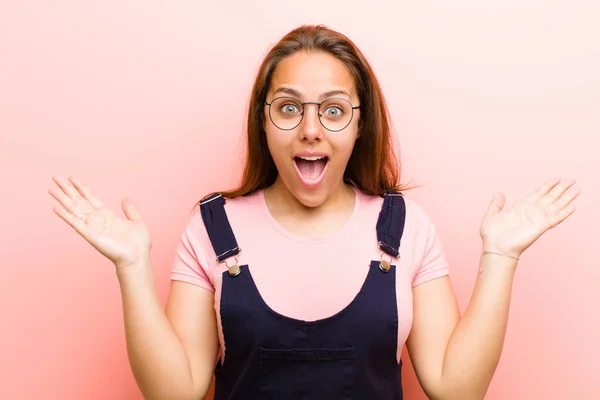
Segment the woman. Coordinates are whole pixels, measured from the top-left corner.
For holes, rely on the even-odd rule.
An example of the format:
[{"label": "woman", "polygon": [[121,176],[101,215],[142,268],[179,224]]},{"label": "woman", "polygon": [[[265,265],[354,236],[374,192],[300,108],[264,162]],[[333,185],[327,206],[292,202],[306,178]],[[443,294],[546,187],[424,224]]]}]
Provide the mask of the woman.
[{"label": "woman", "polygon": [[183,233],[172,271],[172,284],[166,312],[162,311],[149,264],[150,234],[138,210],[128,198],[122,204],[126,219],[119,218],[77,179],[57,177],[50,192],[59,202],[54,211],[115,265],[122,294],[128,354],[136,381],[147,399],[200,399],[206,394],[215,371],[217,399],[402,399],[400,354],[405,343],[421,385],[431,399],[483,399],[499,359],[505,333],[513,278],[519,257],[543,233],[571,216],[579,191],[572,180],[549,180],[514,208],[504,210],[504,196],[494,197],[481,224],[482,252],[475,290],[462,319],[450,283],[447,264],[433,225],[419,206],[404,196],[386,106],[376,78],[364,56],[347,37],[321,26],[303,26],[289,33],[265,56],[254,85],[248,116],[248,154],[240,188],[203,198]]}]

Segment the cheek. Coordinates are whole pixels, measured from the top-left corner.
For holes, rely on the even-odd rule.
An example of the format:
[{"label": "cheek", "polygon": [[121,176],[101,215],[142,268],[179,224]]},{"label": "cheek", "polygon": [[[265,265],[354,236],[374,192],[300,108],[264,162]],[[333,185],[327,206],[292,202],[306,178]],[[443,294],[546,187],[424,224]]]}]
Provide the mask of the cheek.
[{"label": "cheek", "polygon": [[266,132],[266,138],[268,147],[272,157],[276,163],[285,156],[286,152],[286,145],[283,137],[267,129]]},{"label": "cheek", "polygon": [[354,148],[358,136],[354,133],[350,135],[338,138],[331,144],[336,150],[336,152],[346,160],[349,158]]}]

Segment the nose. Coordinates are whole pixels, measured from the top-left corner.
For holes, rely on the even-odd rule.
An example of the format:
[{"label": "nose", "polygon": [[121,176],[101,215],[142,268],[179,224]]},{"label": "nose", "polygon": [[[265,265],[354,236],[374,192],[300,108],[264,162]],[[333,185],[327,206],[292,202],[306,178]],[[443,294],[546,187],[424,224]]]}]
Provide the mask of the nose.
[{"label": "nose", "polygon": [[300,140],[305,141],[312,142],[316,140],[321,140],[323,133],[321,124],[318,116],[319,110],[319,105],[315,104],[304,104],[304,113],[302,122],[299,130]]}]

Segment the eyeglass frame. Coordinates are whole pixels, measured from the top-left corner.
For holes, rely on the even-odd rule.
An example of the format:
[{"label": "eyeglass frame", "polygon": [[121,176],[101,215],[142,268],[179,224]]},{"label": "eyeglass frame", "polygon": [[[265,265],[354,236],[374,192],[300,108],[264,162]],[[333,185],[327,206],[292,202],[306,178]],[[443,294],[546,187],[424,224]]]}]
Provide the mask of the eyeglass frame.
[{"label": "eyeglass frame", "polygon": [[[281,130],[288,131],[292,130],[298,127],[301,123],[304,117],[305,111],[305,105],[309,104],[313,104],[318,106],[317,111],[318,118],[321,125],[327,130],[331,132],[339,132],[345,129],[349,126],[353,119],[354,110],[360,108],[360,105],[356,106],[353,106],[351,101],[347,99],[343,98],[330,98],[326,99],[321,102],[303,102],[299,104],[302,106],[301,118],[299,122],[293,127],[288,129],[280,128],[273,120],[271,114],[271,106],[275,100],[282,98],[287,98],[297,100],[293,97],[285,96],[280,96],[272,99],[270,103],[265,100],[265,105],[269,106],[269,110],[268,114],[271,121],[277,128]],[[351,117],[347,124],[343,128],[336,130],[332,130],[326,127],[323,123],[321,119],[322,115],[324,115],[320,113],[320,108],[323,103],[335,99],[347,101],[350,105],[352,110]]]}]

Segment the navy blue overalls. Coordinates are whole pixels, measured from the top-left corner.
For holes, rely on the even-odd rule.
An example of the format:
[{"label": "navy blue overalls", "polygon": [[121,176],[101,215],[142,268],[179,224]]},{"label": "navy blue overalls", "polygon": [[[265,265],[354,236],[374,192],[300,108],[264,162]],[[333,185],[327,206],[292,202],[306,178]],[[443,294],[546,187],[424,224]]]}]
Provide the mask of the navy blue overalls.
[{"label": "navy blue overalls", "polygon": [[[320,400],[350,399],[355,400],[402,400],[401,369],[402,363],[397,363],[398,331],[398,314],[396,296],[395,266],[381,260],[372,260],[365,265],[369,271],[360,291],[351,303],[333,316],[314,321],[302,321],[276,313],[265,304],[254,282],[248,265],[231,265],[223,274],[220,314],[225,346],[225,360],[219,360],[216,370],[215,400],[235,399]],[[201,215],[219,262],[238,254],[240,250],[224,209],[225,198],[217,194],[201,201]],[[385,196],[376,226],[379,249],[393,257],[398,258],[406,211],[404,199],[400,193],[388,192]]]}]

